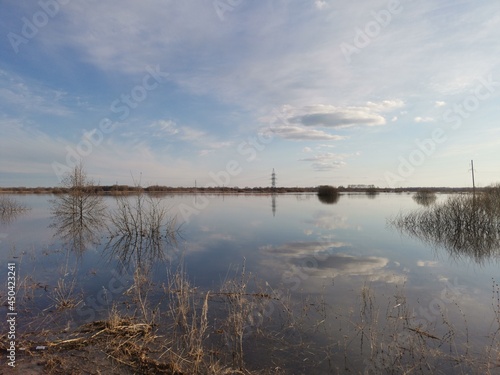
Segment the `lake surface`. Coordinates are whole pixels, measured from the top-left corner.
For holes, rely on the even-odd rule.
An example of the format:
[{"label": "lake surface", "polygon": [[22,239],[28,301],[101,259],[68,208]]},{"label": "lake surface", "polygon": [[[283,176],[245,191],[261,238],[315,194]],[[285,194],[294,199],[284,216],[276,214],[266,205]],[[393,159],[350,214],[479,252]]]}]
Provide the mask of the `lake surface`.
[{"label": "lake surface", "polygon": [[[369,319],[382,330],[403,301],[423,331],[445,336],[452,324],[455,343],[467,345],[471,352],[480,353],[486,345],[491,345],[491,335],[495,328],[495,284],[500,278],[498,256],[479,260],[466,256],[458,257],[404,234],[388,224],[388,220],[399,213],[423,208],[415,202],[410,194],[344,195],[334,204],[324,204],[313,194],[286,195],[180,195],[163,197],[164,203],[177,218],[180,229],[176,244],[167,247],[163,256],[143,254],[152,264],[149,276],[158,286],[166,281],[165,269],[182,263],[189,278],[199,291],[218,290],[223,282],[238,275],[242,269],[255,280],[252,285],[261,287],[276,298],[253,315],[260,317],[249,324],[246,341],[258,343],[253,335],[268,318],[276,315],[282,305],[277,299],[288,299],[304,323],[288,339],[315,342],[320,349],[309,352],[291,347],[280,366],[291,364],[290,373],[308,372],[314,360],[316,373],[335,373],[347,367],[356,372],[371,371],[383,358],[375,358],[369,350],[362,353],[355,327]],[[76,326],[90,320],[103,319],[109,311],[111,302],[125,299],[124,292],[131,284],[138,257],[111,250],[105,245],[110,241],[107,231],[95,231],[96,239],[77,251],[59,237],[53,227],[49,201],[55,196],[37,195],[15,195],[15,199],[32,209],[0,223],[0,264],[5,265],[5,280],[7,263],[15,260],[21,287],[18,299],[19,329],[35,330],[40,322]],[[77,281],[74,290],[85,302],[62,318],[59,314],[49,315],[55,308],[51,294],[59,280],[71,277]],[[250,367],[269,366],[279,361],[279,354],[274,359],[262,358],[269,344],[266,340],[260,348],[251,349],[246,359]],[[105,203],[111,208],[116,207],[114,197],[104,197]],[[438,195],[438,201],[446,200],[446,195]],[[375,310],[381,313],[376,320],[373,314]],[[463,351],[460,345],[452,350]]]}]

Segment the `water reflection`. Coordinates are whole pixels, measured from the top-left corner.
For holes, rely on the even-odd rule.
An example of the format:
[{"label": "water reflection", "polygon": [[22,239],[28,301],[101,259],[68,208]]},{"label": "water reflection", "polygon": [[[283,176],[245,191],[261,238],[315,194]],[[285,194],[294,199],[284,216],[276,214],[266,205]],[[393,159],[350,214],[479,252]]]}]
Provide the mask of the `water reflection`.
[{"label": "water reflection", "polygon": [[0,223],[5,225],[11,223],[21,214],[29,210],[26,206],[20,203],[12,197],[1,195],[0,198]]},{"label": "water reflection", "polygon": [[327,185],[322,185],[318,187],[318,192],[317,194],[319,201],[325,204],[334,204],[338,202],[339,198],[339,194],[337,189],[331,186]]},{"label": "water reflection", "polygon": [[322,210],[318,210],[312,214],[312,218],[303,221],[308,224],[311,224],[318,228],[330,230],[342,229],[346,229],[351,227],[348,222],[348,217],[340,215],[330,211]]},{"label": "water reflection", "polygon": [[[409,306],[418,314],[412,321],[424,319],[421,311],[428,312],[434,297],[450,298],[442,280],[454,280],[458,274],[458,285],[466,285],[470,293],[462,292],[461,306],[478,308],[467,315],[470,331],[486,337],[476,326],[491,320],[482,311],[491,307],[491,276],[496,275],[494,267],[485,267],[480,274],[467,273],[467,264],[462,268],[434,262],[426,247],[408,240],[400,241],[397,233],[384,231],[385,217],[403,207],[416,207],[410,196],[381,194],[376,201],[369,201],[364,194],[353,194],[335,206],[324,206],[312,195],[308,196],[279,195],[281,215],[273,219],[269,213],[269,205],[273,206],[273,196],[226,196],[224,205],[222,199],[212,199],[210,209],[201,210],[197,218],[186,225],[186,263],[199,291],[220,290],[218,285],[228,273],[228,266],[247,261],[248,273],[259,283],[267,285],[297,305],[304,340],[297,344],[298,351],[310,343],[306,339],[313,337],[323,347],[332,347],[332,363],[337,359],[336,343],[353,342],[348,346],[339,348],[340,355],[348,356],[351,363],[359,358],[358,341],[347,339],[345,321],[356,324],[367,315],[358,314],[359,293],[365,282],[384,298],[375,303],[372,311],[377,315],[380,307],[380,325],[373,325],[376,335],[379,328],[387,327],[384,314],[389,314],[392,321],[403,322],[395,312],[399,302],[384,297],[399,294],[400,286],[407,285]],[[131,312],[139,305],[138,298],[151,285],[161,286],[166,280],[164,273],[147,272],[153,264],[170,258],[168,229],[169,216],[160,221],[162,209],[161,202],[149,203],[147,197],[130,196],[122,199],[107,198],[116,224],[110,230],[111,238],[104,254],[116,260],[108,263],[92,252],[85,252],[74,280],[85,302],[76,312],[75,321],[79,322],[88,317],[95,320],[107,317],[113,305]],[[46,206],[40,215],[44,222],[36,221],[38,231],[25,230],[30,242],[37,242],[36,279],[60,289],[53,267],[61,263],[52,256],[41,255],[45,247],[39,239],[41,231],[48,232],[46,222]],[[255,361],[265,361],[261,357],[263,352],[276,347],[275,337],[288,337],[292,329],[277,333],[263,325],[258,331],[270,332],[272,348],[262,341],[245,342],[251,348],[261,348],[251,355]],[[271,321],[266,312],[274,309],[273,319],[283,313],[279,299],[258,298],[265,306],[255,308],[255,318]],[[224,297],[211,292],[210,313],[218,319],[226,312],[218,305]],[[193,196],[176,196],[172,205],[191,204]],[[309,364],[307,360],[301,373],[328,373]],[[149,306],[157,306],[160,289],[151,289]],[[332,306],[336,310],[326,320],[321,313],[323,306]],[[118,272],[122,263],[146,272]],[[250,294],[242,294],[241,302],[258,305]],[[286,356],[287,371],[291,354],[279,345],[279,352]],[[348,332],[366,338],[366,331],[352,330],[348,324]],[[466,345],[484,345],[486,341],[472,338]],[[378,345],[396,342],[382,334]],[[426,314],[430,323],[439,320],[441,315]],[[364,365],[361,359],[358,366],[353,372],[362,371]],[[198,313],[203,309],[198,305],[189,312]],[[42,261],[50,266],[50,273],[44,274],[49,267],[41,267]],[[195,293],[192,300],[200,300],[201,293]],[[223,326],[217,322],[209,333]],[[340,313],[345,319],[336,327]],[[147,276],[147,283],[135,275]],[[163,315],[156,318],[155,322],[163,322]],[[198,204],[208,198],[200,195]],[[273,320],[272,324],[281,325],[281,320]],[[446,308],[455,308],[448,301]],[[441,306],[435,305],[437,313]],[[390,284],[399,286],[393,289]]]},{"label": "water reflection", "polygon": [[347,278],[352,277],[362,277],[370,281],[378,281],[397,284],[406,281],[406,275],[394,271],[389,268],[390,262],[388,258],[376,256],[362,256],[349,254],[352,249],[350,245],[342,242],[322,241],[314,241],[310,242],[292,242],[274,246],[269,245],[260,247],[260,251],[265,254],[263,264],[276,272],[281,272],[284,283],[293,284],[301,284],[301,287],[314,289],[321,280],[315,281],[311,278],[322,279],[333,279],[339,277]]},{"label": "water reflection", "polygon": [[59,237],[67,248],[80,256],[90,247],[98,245],[100,241],[100,236],[106,226],[106,207],[101,196],[94,194],[83,189],[74,189],[67,194],[59,195],[54,199],[50,200],[52,217],[52,221],[50,227],[55,229],[55,236]]},{"label": "water reflection", "polygon": [[273,217],[275,217],[276,213],[276,194],[273,193],[272,196],[272,209]]},{"label": "water reflection", "polygon": [[500,255],[500,200],[498,191],[483,193],[479,196],[467,195],[452,196],[444,203],[412,212],[408,214],[401,214],[389,222],[403,232],[419,239],[435,247],[444,247],[453,257],[468,257],[479,263],[496,256]]},{"label": "water reflection", "polygon": [[105,252],[112,258],[118,258],[124,267],[134,266],[147,275],[153,264],[169,259],[165,250],[175,245],[179,229],[176,225],[175,218],[168,217],[166,209],[161,198],[149,196],[140,193],[132,197],[116,197],[116,204],[117,208],[111,213],[110,218],[111,223],[110,228],[111,237],[105,248]]},{"label": "water reflection", "polygon": [[432,191],[422,190],[423,191],[419,191],[412,196],[413,199],[416,203],[426,207],[431,205],[435,203],[437,199],[437,195],[433,192]]},{"label": "water reflection", "polygon": [[328,204],[336,204],[339,200],[339,195],[337,194],[338,195],[328,196],[318,195],[318,199],[321,203]]}]

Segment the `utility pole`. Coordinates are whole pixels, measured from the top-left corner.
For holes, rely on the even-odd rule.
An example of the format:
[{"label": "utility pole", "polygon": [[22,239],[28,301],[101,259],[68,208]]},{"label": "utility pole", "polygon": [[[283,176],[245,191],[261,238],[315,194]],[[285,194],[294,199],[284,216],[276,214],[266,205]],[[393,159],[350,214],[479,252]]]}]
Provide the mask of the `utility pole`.
[{"label": "utility pole", "polygon": [[475,186],[474,171],[474,167],[473,160],[471,160],[471,167],[472,175],[473,191],[474,196],[475,194]]},{"label": "utility pole", "polygon": [[272,185],[272,189],[275,189],[276,187],[276,176],[274,168],[273,169],[271,179]]}]

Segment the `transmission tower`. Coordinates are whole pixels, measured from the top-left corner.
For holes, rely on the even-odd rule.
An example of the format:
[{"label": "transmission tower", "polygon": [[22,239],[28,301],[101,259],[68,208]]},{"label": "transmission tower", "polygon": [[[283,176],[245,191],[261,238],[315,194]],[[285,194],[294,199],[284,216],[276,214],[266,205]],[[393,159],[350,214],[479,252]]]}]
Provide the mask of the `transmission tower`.
[{"label": "transmission tower", "polygon": [[276,187],[276,174],[274,168],[273,169],[271,177],[272,188],[275,189]]}]

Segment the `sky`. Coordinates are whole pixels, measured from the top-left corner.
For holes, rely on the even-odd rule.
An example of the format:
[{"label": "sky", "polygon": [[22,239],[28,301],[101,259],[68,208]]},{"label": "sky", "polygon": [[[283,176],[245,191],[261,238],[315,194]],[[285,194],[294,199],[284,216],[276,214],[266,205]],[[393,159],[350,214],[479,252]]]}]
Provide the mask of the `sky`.
[{"label": "sky", "polygon": [[429,186],[471,187],[471,163],[473,159],[476,187],[500,182],[500,67],[500,11],[497,0],[406,0],[396,1],[360,0],[353,2],[334,0],[138,0],[42,0],[38,1],[0,1],[0,186],[58,186],[65,173],[81,160],[90,178],[101,185],[126,184],[181,186],[270,186],[272,169],[276,171],[276,186],[299,186],[371,184],[382,187]]}]

